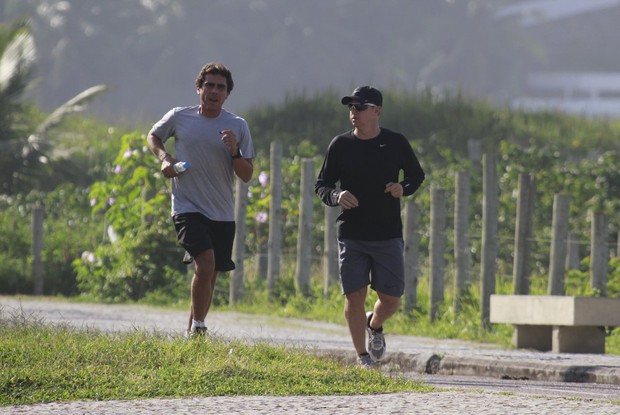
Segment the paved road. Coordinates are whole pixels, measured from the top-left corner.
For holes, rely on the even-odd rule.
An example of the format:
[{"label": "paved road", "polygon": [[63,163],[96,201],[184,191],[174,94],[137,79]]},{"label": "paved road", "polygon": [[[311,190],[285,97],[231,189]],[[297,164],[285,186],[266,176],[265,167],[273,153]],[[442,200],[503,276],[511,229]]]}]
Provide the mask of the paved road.
[{"label": "paved road", "polygon": [[[0,414],[138,414],[289,414],[294,411],[298,414],[410,414],[415,413],[436,414],[515,414],[620,414],[620,356],[559,354],[504,349],[494,346],[461,341],[432,339],[387,334],[388,356],[382,370],[395,370],[436,385],[459,389],[423,394],[387,394],[364,396],[326,397],[221,397],[186,399],[160,399],[132,401],[58,403],[0,408]],[[3,316],[24,315],[51,323],[69,324],[79,328],[94,328],[109,331],[144,329],[181,335],[186,322],[188,313],[137,306],[63,303],[46,300],[37,301],[0,297],[0,312]],[[352,361],[351,347],[346,328],[339,325],[227,312],[213,311],[206,320],[211,332],[226,337],[316,348],[318,353],[327,353]],[[562,382],[567,380],[586,383],[574,383],[576,392],[567,399],[558,383],[558,394],[549,393],[549,382]],[[504,378],[506,382],[498,388],[489,381]]]}]

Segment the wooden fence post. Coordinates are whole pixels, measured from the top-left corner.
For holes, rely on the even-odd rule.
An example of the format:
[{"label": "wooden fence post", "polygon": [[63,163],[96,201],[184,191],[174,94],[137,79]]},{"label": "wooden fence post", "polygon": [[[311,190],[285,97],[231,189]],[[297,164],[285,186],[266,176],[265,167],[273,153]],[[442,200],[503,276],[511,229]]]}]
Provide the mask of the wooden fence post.
[{"label": "wooden fence post", "polygon": [[34,285],[34,295],[42,295],[44,286],[44,268],[42,260],[42,253],[44,245],[44,230],[43,228],[45,212],[45,208],[39,204],[36,204],[32,210],[32,230],[33,234],[32,245],[32,252],[33,258],[32,269],[32,273]]},{"label": "wooden fence post", "polygon": [[476,164],[480,162],[482,154],[482,144],[481,140],[477,139],[469,139],[467,142],[468,153],[468,157],[471,162]]},{"label": "wooden fence post", "polygon": [[606,286],[608,262],[607,233],[608,233],[607,218],[605,214],[600,212],[592,212],[591,233],[591,248],[590,253],[591,257],[590,264],[591,286],[594,292],[598,291],[602,297],[607,295]]},{"label": "wooden fence post", "polygon": [[513,274],[513,288],[514,294],[521,295],[529,294],[530,286],[530,260],[531,246],[530,239],[532,231],[532,218],[534,202],[534,175],[522,173],[519,176],[517,208],[516,217],[514,249]]},{"label": "wooden fence post", "polygon": [[496,159],[494,154],[484,154],[482,159],[483,169],[483,217],[481,267],[481,281],[480,310],[481,324],[484,328],[489,325],[490,303],[490,297],[495,291],[496,262],[498,249],[497,245],[498,239],[498,207],[499,193],[496,166]]},{"label": "wooden fence post", "polygon": [[552,234],[551,253],[549,269],[549,278],[548,295],[565,295],[565,270],[569,216],[569,199],[567,195],[556,194],[554,197],[552,227]]},{"label": "wooden fence post", "polygon": [[579,269],[580,265],[580,244],[577,236],[570,232],[567,238],[567,253],[565,267],[566,270],[575,269]]},{"label": "wooden fence post", "polygon": [[306,297],[310,295],[310,276],[312,261],[312,216],[314,196],[314,159],[302,159],[302,166],[300,188],[300,202],[299,200],[300,213],[298,227],[296,274],[296,279],[297,289],[302,295]]},{"label": "wooden fence post", "polygon": [[446,234],[445,233],[446,220],[445,197],[445,189],[432,187],[431,190],[431,227],[429,244],[430,266],[429,284],[430,298],[430,321],[434,321],[440,304],[444,298],[444,283]]},{"label": "wooden fence post", "polygon": [[275,286],[275,282],[280,272],[280,268],[282,236],[281,223],[282,217],[282,185],[283,181],[282,176],[282,145],[278,142],[272,142],[270,146],[270,168],[271,176],[270,187],[271,195],[270,200],[269,223],[268,250],[268,267],[267,276],[268,296],[271,297]]},{"label": "wooden fence post", "polygon": [[256,272],[257,278],[263,280],[267,280],[268,270],[268,244],[263,243],[258,247],[258,251],[256,254]]},{"label": "wooden fence post", "polygon": [[334,207],[324,206],[325,225],[324,234],[323,268],[324,274],[324,289],[323,293],[326,298],[329,296],[329,288],[333,283],[337,283],[339,278],[338,250],[337,239],[337,217],[341,209]]},{"label": "wooden fence post", "polygon": [[231,278],[229,294],[229,304],[233,305],[241,299],[243,295],[244,267],[245,249],[245,245],[247,229],[246,222],[249,184],[238,178],[237,177],[236,184],[235,211],[235,219],[236,229],[232,255],[235,263],[235,268],[231,274]]},{"label": "wooden fence post", "polygon": [[419,246],[420,242],[419,221],[419,210],[414,200],[408,200],[405,205],[404,245],[405,282],[404,303],[403,308],[404,312],[409,313],[413,311],[417,305],[417,288],[419,273]]},{"label": "wooden fence post", "polygon": [[455,316],[459,313],[461,299],[467,285],[471,279],[471,253],[468,233],[469,223],[469,207],[470,185],[470,177],[468,172],[464,171],[460,171],[456,173],[454,219],[454,233],[455,247],[454,251],[455,261],[455,270],[454,293],[453,307]]}]

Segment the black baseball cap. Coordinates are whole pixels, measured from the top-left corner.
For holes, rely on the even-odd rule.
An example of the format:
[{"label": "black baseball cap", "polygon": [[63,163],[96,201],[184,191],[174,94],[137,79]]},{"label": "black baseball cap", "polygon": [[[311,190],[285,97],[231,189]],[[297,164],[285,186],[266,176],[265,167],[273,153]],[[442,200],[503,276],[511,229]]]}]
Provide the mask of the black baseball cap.
[{"label": "black baseball cap", "polygon": [[362,86],[355,89],[350,96],[346,96],[341,99],[341,103],[344,105],[347,105],[351,103],[358,104],[373,104],[377,106],[382,106],[382,95],[380,91],[372,87],[368,86]]}]

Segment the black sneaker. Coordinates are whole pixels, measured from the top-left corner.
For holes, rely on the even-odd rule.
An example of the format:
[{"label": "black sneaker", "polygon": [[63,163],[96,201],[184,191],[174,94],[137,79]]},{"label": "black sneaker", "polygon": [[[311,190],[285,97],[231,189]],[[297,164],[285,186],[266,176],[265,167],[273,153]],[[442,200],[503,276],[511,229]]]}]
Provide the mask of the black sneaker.
[{"label": "black sneaker", "polygon": [[367,350],[371,358],[375,361],[381,360],[384,356],[386,349],[386,344],[385,339],[382,328],[378,330],[372,329],[370,326],[370,322],[372,318],[373,313],[374,312],[370,311],[366,313],[367,319],[367,329],[368,335]]}]

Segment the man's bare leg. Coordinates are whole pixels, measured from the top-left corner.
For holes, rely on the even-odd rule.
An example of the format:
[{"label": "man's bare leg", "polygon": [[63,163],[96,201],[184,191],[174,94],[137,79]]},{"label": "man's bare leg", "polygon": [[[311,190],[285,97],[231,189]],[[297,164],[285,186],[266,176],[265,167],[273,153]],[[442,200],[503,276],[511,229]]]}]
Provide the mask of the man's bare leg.
[{"label": "man's bare leg", "polygon": [[201,253],[194,258],[195,271],[191,283],[191,303],[188,330],[191,330],[192,320],[200,321],[204,321],[211,305],[217,276],[215,265],[214,253],[212,249]]},{"label": "man's bare leg", "polygon": [[380,329],[387,320],[398,311],[400,304],[400,297],[397,297],[377,292],[378,298],[374,305],[373,311],[373,315],[370,322],[370,326],[374,329]]},{"label": "man's bare leg", "polygon": [[366,320],[365,303],[367,292],[367,286],[357,291],[345,295],[345,303],[344,312],[355,350],[358,356],[366,352]]}]

